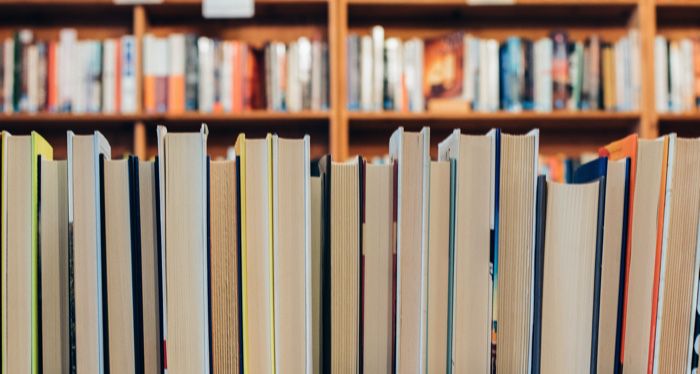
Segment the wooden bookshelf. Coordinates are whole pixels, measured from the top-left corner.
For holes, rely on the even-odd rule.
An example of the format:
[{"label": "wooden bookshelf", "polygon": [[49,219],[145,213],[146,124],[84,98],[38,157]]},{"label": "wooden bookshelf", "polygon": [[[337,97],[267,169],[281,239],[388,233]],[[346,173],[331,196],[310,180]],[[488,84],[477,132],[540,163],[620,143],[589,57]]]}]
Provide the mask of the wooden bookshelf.
[{"label": "wooden bookshelf", "polygon": [[[240,39],[255,45],[270,40],[288,41],[303,35],[327,39],[329,46],[330,74],[330,109],[325,112],[282,112],[254,111],[234,114],[220,113],[147,114],[140,110],[133,114],[26,114],[0,115],[0,126],[19,134],[35,130],[45,135],[55,146],[59,157],[65,153],[65,130],[70,129],[81,132],[99,129],[108,137],[116,153],[131,152],[146,158],[155,155],[155,126],[162,123],[175,131],[195,129],[203,122],[210,126],[209,149],[214,156],[222,156],[241,130],[254,136],[270,131],[289,136],[311,135],[313,157],[330,152],[339,160],[354,154],[372,156],[386,153],[390,132],[398,126],[414,129],[431,125],[433,144],[457,127],[466,133],[482,133],[493,126],[516,134],[538,126],[542,131],[542,153],[576,153],[595,149],[606,142],[634,131],[647,138],[674,131],[683,136],[700,136],[700,112],[666,114],[656,113],[654,99],[653,37],[658,33],[669,37],[700,36],[700,0],[517,0],[511,5],[474,5],[462,0],[257,0],[255,17],[242,20],[207,20],[201,17],[201,0],[164,0],[161,4],[115,5],[112,0],[0,0],[0,36],[5,37],[18,28],[31,28],[40,39],[56,39],[62,27],[77,28],[79,38],[102,38],[133,34],[138,38],[137,61],[140,57],[141,41],[145,33],[164,35],[174,32],[192,31],[209,36]],[[511,35],[538,39],[555,29],[565,29],[574,41],[594,33],[609,41],[616,41],[632,26],[640,32],[641,74],[640,111],[629,113],[606,112],[498,113],[463,112],[451,113],[353,112],[346,110],[346,37],[350,32],[367,33],[374,24],[384,25],[387,37],[428,37],[462,29],[479,36],[502,40]],[[143,81],[140,61],[137,69],[138,82]]]}]

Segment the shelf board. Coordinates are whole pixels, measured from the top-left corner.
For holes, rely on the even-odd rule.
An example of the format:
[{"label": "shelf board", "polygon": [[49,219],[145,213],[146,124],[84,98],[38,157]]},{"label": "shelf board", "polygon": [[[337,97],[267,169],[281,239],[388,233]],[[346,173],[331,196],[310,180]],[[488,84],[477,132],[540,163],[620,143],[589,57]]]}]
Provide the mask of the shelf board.
[{"label": "shelf board", "polygon": [[660,124],[670,123],[685,124],[700,124],[700,111],[693,111],[695,112],[683,113],[661,113],[658,118]]},{"label": "shelf board", "polygon": [[283,112],[267,111],[250,111],[238,113],[208,113],[188,112],[180,114],[165,114],[155,119],[167,122],[254,122],[277,121],[291,122],[304,121],[308,121],[321,122],[329,120],[330,116],[329,112],[321,111]]},{"label": "shelf board", "polygon": [[70,113],[38,113],[34,114],[28,113],[18,113],[14,114],[0,114],[0,124],[7,123],[39,123],[43,122],[50,123],[77,123],[100,122],[106,123],[127,122],[133,122],[143,120],[151,116],[140,114],[115,114],[93,113],[78,114]]},{"label": "shelf board", "polygon": [[82,114],[62,113],[45,113],[29,114],[25,113],[13,114],[0,114],[0,124],[36,124],[45,123],[49,124],[64,123],[72,124],[77,123],[81,124],[88,123],[115,123],[143,121],[148,122],[161,122],[165,123],[174,122],[234,122],[238,123],[251,122],[279,121],[284,123],[295,122],[307,122],[312,123],[327,122],[330,118],[329,112],[322,111],[318,112],[313,111],[291,112],[275,112],[262,110],[237,113],[207,113],[189,112],[178,114],[113,114],[91,113]]},{"label": "shelf board", "polygon": [[556,111],[549,113],[527,112],[514,113],[508,112],[485,113],[481,112],[431,112],[415,113],[393,112],[348,112],[348,118],[352,127],[369,127],[384,123],[388,126],[396,126],[400,125],[414,127],[418,126],[445,127],[475,127],[479,128],[502,127],[508,128],[527,127],[534,127],[560,129],[567,128],[575,129],[584,128],[605,128],[630,129],[637,125],[641,115],[636,112],[612,112],[594,111],[586,112]]}]

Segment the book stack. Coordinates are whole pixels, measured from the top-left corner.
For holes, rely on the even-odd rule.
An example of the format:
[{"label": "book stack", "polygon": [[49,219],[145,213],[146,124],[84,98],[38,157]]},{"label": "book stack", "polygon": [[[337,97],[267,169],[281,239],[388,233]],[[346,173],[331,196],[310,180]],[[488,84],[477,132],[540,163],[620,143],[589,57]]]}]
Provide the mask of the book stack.
[{"label": "book stack", "polygon": [[617,41],[604,41],[596,34],[581,40],[571,40],[565,31],[553,31],[550,36],[534,40],[513,36],[501,41],[458,32],[423,40],[416,38],[403,41],[395,37],[385,38],[383,26],[374,26],[370,35],[351,34],[347,40],[348,109],[356,111],[390,110],[410,112],[433,111],[468,111],[493,112],[501,110],[512,112],[527,111],[550,112],[554,110],[589,110],[634,111],[639,109],[640,70],[639,63],[639,38],[637,30],[632,29]]},{"label": "book stack", "polygon": [[514,372],[554,373],[585,372],[689,372],[699,364],[692,347],[700,336],[700,316],[697,312],[700,274],[700,139],[682,139],[673,134],[641,140],[635,134],[602,147],[596,155],[572,167],[565,183],[538,174],[539,130],[516,136],[494,129],[482,135],[467,135],[456,129],[438,144],[437,161],[430,158],[430,128],[415,132],[398,128],[390,138],[387,157],[371,163],[360,156],[336,161],[329,155],[310,161],[310,138],[285,139],[271,133],[261,139],[239,134],[228,160],[212,160],[207,155],[208,130],[205,124],[198,133],[172,133],[158,126],[158,155],[153,162],[130,156],[114,160],[108,140],[100,134],[67,134],[68,160],[53,160],[52,147],[37,133],[18,137],[2,131],[0,209],[2,363],[7,373],[66,372],[272,373],[287,370],[297,373],[330,372]]},{"label": "book stack", "polygon": [[329,74],[328,47],[326,42],[302,37],[292,43],[270,42],[259,48],[240,41],[215,39],[203,36],[176,33],[163,38],[150,34],[144,35],[144,55],[143,67],[144,75],[144,110],[149,113],[181,113],[185,111],[214,112],[239,112],[257,109],[295,112],[305,110],[320,111],[329,109]]},{"label": "book stack", "polygon": [[655,92],[657,110],[662,113],[667,112],[685,112],[697,110],[700,106],[700,38],[686,38],[670,40],[662,35],[657,35],[654,41]]},{"label": "book stack", "polygon": [[16,32],[13,37],[5,38],[0,46],[0,112],[11,113],[65,112],[70,113],[132,113],[137,111],[136,45],[134,37],[130,35],[102,40],[79,40],[75,29],[60,29],[58,40],[40,40],[34,37],[32,30],[24,29]]}]

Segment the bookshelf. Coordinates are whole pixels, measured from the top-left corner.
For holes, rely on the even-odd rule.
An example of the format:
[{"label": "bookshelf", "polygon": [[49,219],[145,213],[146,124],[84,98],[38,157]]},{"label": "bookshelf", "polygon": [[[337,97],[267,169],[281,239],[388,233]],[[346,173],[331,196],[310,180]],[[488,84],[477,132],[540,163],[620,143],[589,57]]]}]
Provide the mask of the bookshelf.
[{"label": "bookshelf", "polygon": [[[269,40],[289,41],[303,35],[325,38],[329,43],[330,109],[322,112],[276,112],[260,110],[234,114],[220,113],[147,114],[141,110],[142,100],[138,100],[139,110],[133,114],[0,114],[0,126],[18,134],[37,129],[53,143],[59,157],[65,153],[65,130],[88,131],[99,129],[108,137],[117,155],[122,152],[133,152],[145,158],[155,155],[155,125],[165,124],[174,131],[196,129],[202,121],[210,126],[209,149],[213,156],[222,156],[241,130],[253,136],[271,131],[287,136],[312,135],[312,158],[331,151],[338,160],[354,154],[373,156],[385,153],[391,130],[400,125],[414,130],[426,125],[432,126],[434,144],[457,126],[467,133],[482,133],[490,127],[500,127],[509,132],[520,133],[536,126],[541,129],[543,153],[574,153],[590,150],[633,131],[647,138],[674,131],[683,136],[700,136],[700,112],[674,114],[656,113],[654,97],[654,36],[658,33],[669,37],[700,36],[700,0],[520,0],[511,5],[476,5],[460,0],[257,0],[255,18],[240,20],[206,20],[201,17],[201,0],[164,0],[161,4],[115,5],[112,0],[0,0],[0,37],[6,37],[19,28],[32,28],[37,38],[56,40],[59,28],[70,27],[77,29],[79,38],[102,38],[133,34],[137,39],[137,62],[141,57],[141,41],[146,32],[161,36],[174,32],[192,31],[207,36],[238,39],[259,45]],[[594,33],[614,42],[633,26],[640,34],[641,72],[640,110],[635,112],[573,112],[531,113],[430,112],[418,113],[388,112],[354,112],[347,110],[346,37],[352,32],[364,34],[375,24],[383,25],[387,37],[428,37],[458,30],[501,40],[512,34],[535,39],[555,29],[565,29],[573,41]],[[142,83],[141,62],[137,66],[137,82]]]}]

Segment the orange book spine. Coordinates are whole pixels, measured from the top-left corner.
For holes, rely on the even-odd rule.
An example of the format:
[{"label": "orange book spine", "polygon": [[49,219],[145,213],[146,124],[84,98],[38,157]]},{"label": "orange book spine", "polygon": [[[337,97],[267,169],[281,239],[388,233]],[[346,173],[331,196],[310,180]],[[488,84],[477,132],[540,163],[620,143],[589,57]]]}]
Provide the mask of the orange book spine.
[{"label": "orange book spine", "polygon": [[[630,232],[632,227],[633,208],[636,176],[636,161],[638,137],[635,133],[600,149],[598,155],[607,157],[613,161],[630,157],[630,179],[628,209],[628,232]],[[624,287],[623,296],[623,307],[620,352],[620,362],[624,364],[624,356],[626,321],[630,266],[631,252],[631,240],[628,239],[626,246]]]},{"label": "orange book spine", "polygon": [[143,82],[144,86],[144,110],[149,113],[156,112],[157,108],[156,89],[156,80],[155,76],[151,75],[146,75]]},{"label": "orange book spine", "polygon": [[662,163],[661,182],[657,213],[657,226],[656,247],[653,284],[651,323],[649,342],[648,365],[647,374],[653,374],[656,326],[658,307],[659,285],[663,239],[665,204],[667,176],[668,168],[667,169],[668,161],[669,139],[667,135],[664,139],[663,159]]},{"label": "orange book spine", "polygon": [[115,76],[115,93],[114,99],[115,101],[114,106],[116,114],[121,112],[121,88],[122,66],[122,43],[118,39],[115,44],[116,44],[116,53]]},{"label": "orange book spine", "polygon": [[47,65],[48,63],[47,82],[48,89],[47,96],[47,106],[49,111],[55,111],[57,108],[57,95],[56,72],[56,42],[49,42],[48,53],[48,58]]},{"label": "orange book spine", "polygon": [[185,82],[184,75],[181,75],[170,75],[169,78],[168,109],[169,113],[184,113],[185,89]]}]

